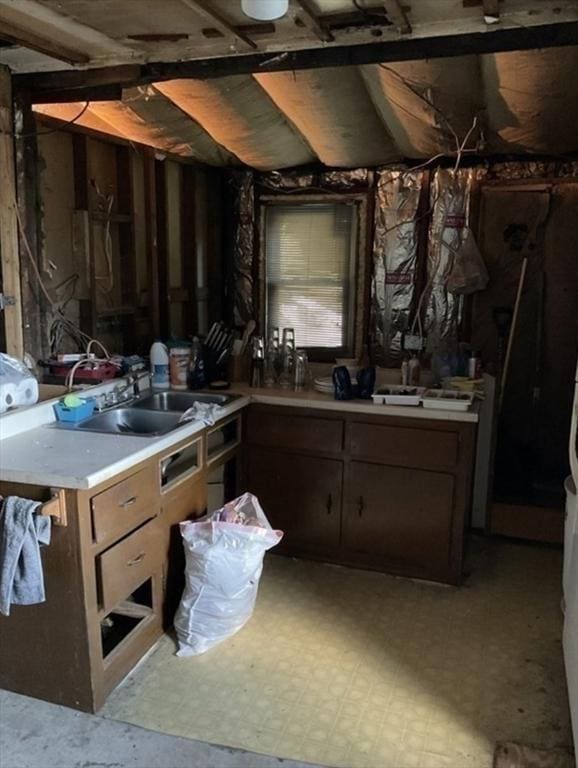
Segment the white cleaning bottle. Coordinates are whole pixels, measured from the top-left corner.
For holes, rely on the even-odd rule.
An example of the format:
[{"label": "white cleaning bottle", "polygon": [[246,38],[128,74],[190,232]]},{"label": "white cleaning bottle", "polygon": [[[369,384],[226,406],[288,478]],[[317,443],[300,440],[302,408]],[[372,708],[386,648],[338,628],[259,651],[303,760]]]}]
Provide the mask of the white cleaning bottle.
[{"label": "white cleaning bottle", "polygon": [[169,389],[169,354],[166,345],[157,339],[151,346],[150,351],[150,366],[152,377],[151,385],[153,389]]}]

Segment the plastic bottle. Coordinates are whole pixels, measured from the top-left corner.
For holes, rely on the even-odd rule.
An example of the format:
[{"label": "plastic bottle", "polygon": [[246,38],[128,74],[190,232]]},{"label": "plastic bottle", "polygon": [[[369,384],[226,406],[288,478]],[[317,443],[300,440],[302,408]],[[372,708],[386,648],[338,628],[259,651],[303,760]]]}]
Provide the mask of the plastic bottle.
[{"label": "plastic bottle", "polygon": [[169,354],[166,345],[157,339],[151,346],[150,351],[150,367],[152,375],[151,385],[153,389],[169,389]]},{"label": "plastic bottle", "polygon": [[402,386],[408,386],[409,382],[409,363],[407,358],[404,358],[401,365],[401,382]]},{"label": "plastic bottle", "polygon": [[409,384],[412,386],[419,386],[420,382],[421,370],[421,366],[418,357],[414,354],[411,358],[408,365],[409,371]]},{"label": "plastic bottle", "polygon": [[478,352],[472,350],[468,363],[468,377],[475,380],[480,379],[482,374],[481,358]]}]

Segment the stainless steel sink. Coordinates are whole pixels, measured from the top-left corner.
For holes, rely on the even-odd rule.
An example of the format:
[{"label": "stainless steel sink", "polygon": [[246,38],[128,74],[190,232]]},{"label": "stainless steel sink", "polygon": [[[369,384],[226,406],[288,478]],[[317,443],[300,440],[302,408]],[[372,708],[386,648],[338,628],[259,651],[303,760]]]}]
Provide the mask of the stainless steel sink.
[{"label": "stainless steel sink", "polygon": [[196,402],[216,404],[223,406],[239,396],[227,394],[217,394],[186,392],[165,391],[146,396],[141,400],[133,404],[134,408],[143,409],[147,409],[159,412],[177,412],[182,413],[192,406]]},{"label": "stainless steel sink", "polygon": [[[112,434],[138,435],[155,437],[167,433],[179,426],[180,415],[176,413],[171,413],[155,411],[148,411],[141,408],[120,407],[109,411],[95,415],[77,424],[66,426],[77,431],[88,431]],[[58,424],[62,427],[63,423]]]}]

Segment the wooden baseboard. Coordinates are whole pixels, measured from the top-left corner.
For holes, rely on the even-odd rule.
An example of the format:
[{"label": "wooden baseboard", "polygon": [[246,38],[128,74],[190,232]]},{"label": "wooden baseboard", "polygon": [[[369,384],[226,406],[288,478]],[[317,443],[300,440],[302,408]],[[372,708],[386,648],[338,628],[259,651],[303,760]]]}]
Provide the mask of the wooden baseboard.
[{"label": "wooden baseboard", "polygon": [[554,508],[516,504],[494,503],[491,508],[490,531],[493,534],[547,543],[562,544],[564,535],[564,510]]}]

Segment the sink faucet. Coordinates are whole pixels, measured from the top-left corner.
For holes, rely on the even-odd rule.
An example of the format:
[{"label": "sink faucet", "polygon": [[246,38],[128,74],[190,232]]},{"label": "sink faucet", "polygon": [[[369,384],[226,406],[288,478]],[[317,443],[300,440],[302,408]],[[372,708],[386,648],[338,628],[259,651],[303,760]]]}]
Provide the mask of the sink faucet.
[{"label": "sink faucet", "polygon": [[131,373],[127,375],[125,384],[121,385],[117,385],[114,389],[103,396],[103,401],[101,405],[96,407],[100,411],[107,410],[113,408],[122,403],[131,403],[140,396],[140,380],[149,375],[147,371],[143,373]]},{"label": "sink faucet", "polygon": [[149,375],[148,372],[137,374],[139,373],[132,373],[128,374],[127,379],[127,383],[123,386],[118,389],[117,392],[118,395],[126,393],[132,386],[132,399],[137,399],[140,395],[140,380],[145,377]]}]

